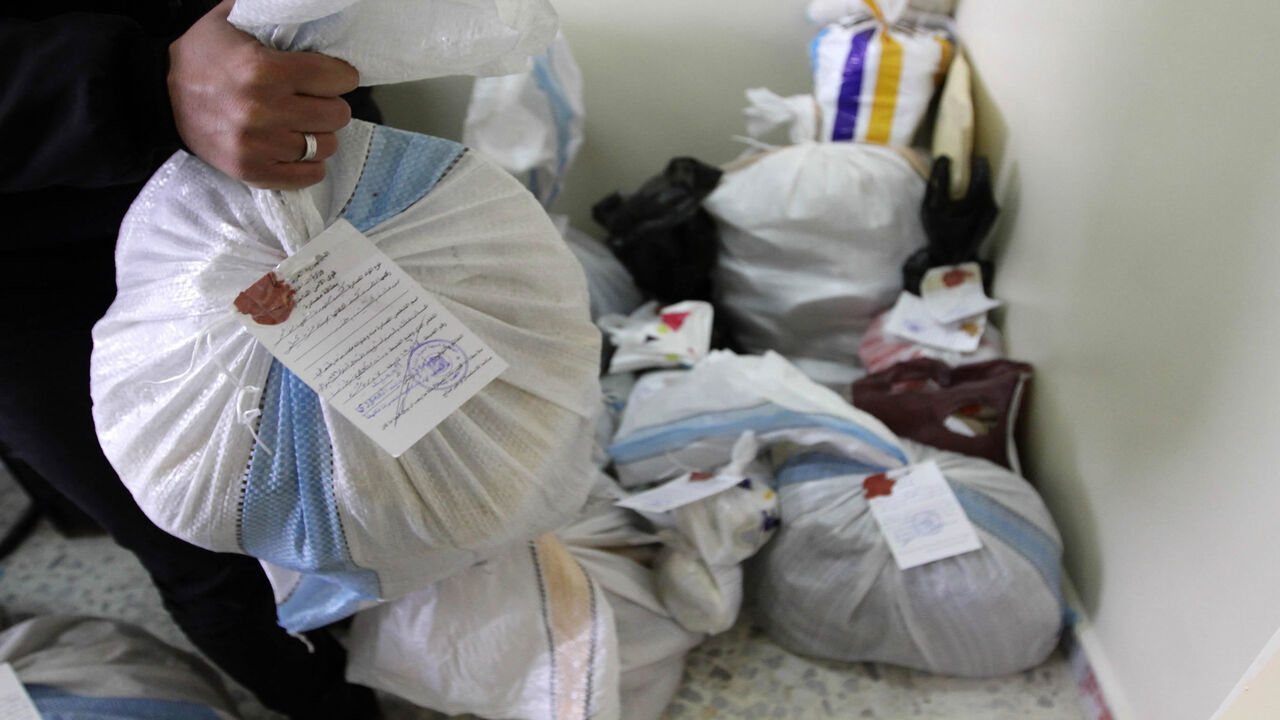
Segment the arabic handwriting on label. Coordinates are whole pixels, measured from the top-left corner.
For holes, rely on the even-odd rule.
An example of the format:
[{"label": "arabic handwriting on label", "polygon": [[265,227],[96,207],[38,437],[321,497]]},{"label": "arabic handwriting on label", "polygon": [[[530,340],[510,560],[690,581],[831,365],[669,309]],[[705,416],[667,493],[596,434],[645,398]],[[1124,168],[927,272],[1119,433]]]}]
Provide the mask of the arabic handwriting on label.
[{"label": "arabic handwriting on label", "polygon": [[241,313],[240,320],[282,363],[391,454],[398,456],[505,370],[507,365],[479,338],[466,328],[433,296],[347,222],[340,220],[278,266],[276,273],[295,290],[293,311],[284,323],[264,325]]},{"label": "arabic handwriting on label", "polygon": [[864,480],[867,501],[873,516],[888,543],[896,564],[903,570],[982,548],[981,543],[974,529],[936,463],[931,461],[885,474],[873,475]]}]

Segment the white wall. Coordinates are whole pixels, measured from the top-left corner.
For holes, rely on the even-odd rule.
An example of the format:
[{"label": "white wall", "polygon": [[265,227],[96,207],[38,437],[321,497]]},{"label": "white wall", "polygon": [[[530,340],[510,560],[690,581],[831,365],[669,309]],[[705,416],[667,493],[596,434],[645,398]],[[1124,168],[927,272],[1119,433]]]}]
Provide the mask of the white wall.
[{"label": "white wall", "polygon": [[[1280,621],[1280,574],[1277,570],[1280,422],[1280,288],[1272,275],[1280,263],[1280,83],[1280,3],[1265,1],[964,0],[958,20],[989,101],[980,119],[980,140],[1000,168],[1005,215],[997,233],[999,294],[1010,302],[1005,328],[1013,353],[1039,367],[1025,454],[1065,533],[1070,571],[1093,617],[1103,646],[1139,718],[1154,720],[1202,720],[1212,714]],[[804,0],[716,2],[558,0],[565,30],[585,70],[588,139],[557,209],[570,212],[582,229],[599,232],[587,218],[590,204],[613,189],[631,190],[679,153],[718,163],[736,155],[743,89],[762,84],[786,95],[809,89]],[[456,137],[469,84],[447,80],[379,91],[390,123]]]},{"label": "white wall", "polygon": [[1138,717],[1154,720],[1201,720],[1212,714],[1280,621],[1280,586],[1277,460],[1280,456],[1280,286],[1274,276],[1280,261],[1280,43],[1280,4],[1272,2],[1116,2],[1101,0],[964,0],[957,20],[990,101],[980,112],[981,143],[1001,159],[1005,219],[997,231],[998,293],[1009,302],[1005,328],[1013,353],[1039,367],[1027,450],[1033,471],[1065,533],[1069,564],[1114,670]]},{"label": "white wall", "polygon": [[[762,85],[784,95],[809,92],[812,84],[808,61],[808,42],[817,31],[804,18],[805,1],[747,0],[647,0],[638,3],[613,0],[553,0],[562,20],[562,28],[584,73],[585,144],[567,178],[563,194],[551,210],[569,214],[576,227],[600,236],[603,231],[590,220],[590,206],[614,190],[629,192],[664,168],[669,158],[687,154],[714,165],[736,158],[744,146],[729,139],[743,133],[744,90]],[[390,124],[458,139],[471,81],[452,78],[378,90],[377,96]]]}]

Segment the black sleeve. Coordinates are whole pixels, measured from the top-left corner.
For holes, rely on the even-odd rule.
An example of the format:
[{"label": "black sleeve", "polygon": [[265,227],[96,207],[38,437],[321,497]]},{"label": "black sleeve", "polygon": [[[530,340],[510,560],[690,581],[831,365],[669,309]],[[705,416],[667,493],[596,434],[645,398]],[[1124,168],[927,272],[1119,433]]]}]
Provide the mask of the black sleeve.
[{"label": "black sleeve", "polygon": [[0,192],[15,192],[57,186],[92,188],[143,181],[179,144],[167,93],[168,38],[149,37],[135,21],[117,15],[73,13],[38,21],[0,17]]}]

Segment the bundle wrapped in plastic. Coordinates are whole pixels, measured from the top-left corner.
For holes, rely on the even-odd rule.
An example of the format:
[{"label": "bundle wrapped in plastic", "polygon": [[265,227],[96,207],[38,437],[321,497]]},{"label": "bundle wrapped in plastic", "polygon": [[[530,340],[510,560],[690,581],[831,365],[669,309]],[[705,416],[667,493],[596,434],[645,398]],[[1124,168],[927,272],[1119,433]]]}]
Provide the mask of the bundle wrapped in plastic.
[{"label": "bundle wrapped in plastic", "polygon": [[821,378],[835,385],[853,380],[853,363],[862,333],[879,313],[890,307],[900,291],[899,268],[912,253],[927,242],[918,214],[925,187],[924,178],[904,154],[889,148],[851,143],[804,143],[757,156],[745,165],[730,169],[703,205],[719,222],[720,250],[715,272],[718,306],[724,311],[742,348],[755,353],[773,349],[793,360],[822,360],[849,368],[845,377]]},{"label": "bundle wrapped in plastic", "polygon": [[736,621],[743,597],[742,563],[757,552],[772,536],[778,525],[778,499],[773,487],[773,475],[769,466],[756,458],[758,446],[753,433],[746,432],[734,446],[730,463],[715,474],[742,477],[740,484],[712,496],[680,507],[658,518],[646,513],[656,524],[669,528],[662,535],[668,546],[656,562],[659,596],[675,618],[688,630],[713,634],[728,630]]},{"label": "bundle wrapped in plastic", "polygon": [[582,266],[587,278],[590,296],[591,314],[593,320],[611,314],[628,315],[644,303],[644,299],[630,274],[602,242],[571,226],[567,216],[553,215],[552,219],[560,230],[569,248]]},{"label": "bundle wrapped in plastic", "polygon": [[486,155],[520,179],[543,205],[549,207],[558,195],[569,167],[583,140],[584,115],[581,73],[564,36],[560,34],[546,51],[532,58],[531,67],[524,72],[499,77],[481,78],[475,81],[463,126],[463,142]]},{"label": "bundle wrapped in plastic", "polygon": [[613,505],[627,495],[612,478],[600,474],[580,517],[556,533],[585,570],[603,589],[614,616],[620,668],[621,717],[625,720],[657,720],[672,700],[682,679],[685,654],[702,641],[706,635],[684,629],[660,598],[651,561],[657,537],[636,527],[636,515]]},{"label": "bundle wrapped in plastic", "polygon": [[911,464],[935,460],[981,540],[983,548],[904,570],[899,569],[866,501],[862,478],[881,469],[859,456],[820,447],[793,448],[777,469],[782,521],[779,533],[748,566],[747,583],[760,621],[778,643],[795,652],[828,659],[890,663],[942,674],[979,677],[1014,673],[1042,663],[1057,644],[1063,616],[1060,536],[1042,500],[1024,479],[994,463],[901,440]]},{"label": "bundle wrapped in plastic", "polygon": [[[26,686],[35,708],[43,718],[139,718],[209,720],[231,720],[239,716],[217,673],[200,658],[169,646],[140,628],[99,618],[57,615],[33,618],[0,631],[0,664],[11,664],[19,682]],[[0,708],[16,714],[20,710],[6,693]]]},{"label": "bundle wrapped in plastic", "polygon": [[575,718],[656,720],[673,696],[683,673],[683,655],[703,637],[680,628],[656,596],[652,570],[628,557],[628,551],[657,540],[636,527],[628,513],[611,505],[622,493],[611,480],[601,474],[581,517],[559,531],[510,548],[508,552],[414,594],[359,614],[352,627],[348,674],[351,680],[395,693],[418,704],[444,712],[528,720]]},{"label": "bundle wrapped in plastic", "polygon": [[[715,468],[729,460],[732,445],[743,431],[753,431],[774,459],[781,523],[775,536],[746,567],[746,587],[766,628],[779,643],[797,652],[831,659],[887,662],[947,674],[978,676],[1013,672],[1040,663],[1055,646],[1063,615],[1059,588],[1061,543],[1051,518],[1035,491],[1018,475],[984,460],[948,453],[895,437],[881,422],[809,380],[779,356],[743,357],[719,351],[692,370],[648,374],[637,383],[610,451],[623,478],[666,477],[688,468]],[[894,564],[888,545],[867,508],[860,480],[866,475],[935,459],[981,539],[983,549],[902,571]]]},{"label": "bundle wrapped in plastic", "polygon": [[[124,220],[117,248],[118,296],[94,332],[91,387],[97,428],[105,453],[144,511],[165,530],[208,549],[246,553],[302,575],[281,591],[280,621],[292,631],[323,625],[373,601],[404,595],[510,545],[556,529],[575,515],[590,486],[591,427],[598,405],[599,334],[589,321],[583,273],[538,203],[506,172],[455,143],[355,121],[339,133],[339,153],[328,160],[327,180],[301,192],[253,191],[183,152],[172,157],[148,183]],[[238,294],[338,218],[348,221],[510,365],[507,370],[398,458],[388,454],[276,360],[228,311]]]},{"label": "bundle wrapped in plastic", "polygon": [[[936,88],[941,84],[954,53],[954,28],[950,18],[907,9],[899,2],[883,11],[876,0],[861,0],[855,4],[842,2],[840,19],[825,27],[811,44],[816,99],[822,112],[821,139],[835,141],[854,141],[909,146],[928,109]],[[831,10],[819,9],[826,18],[831,19]]]},{"label": "bundle wrapped in plastic", "polygon": [[557,35],[558,17],[547,0],[432,0],[428,2],[403,2],[399,0],[237,0],[228,19],[232,24],[276,49],[319,52],[345,60],[359,71],[362,85],[395,83],[458,74],[488,76],[515,73],[527,68],[529,57],[542,53]]},{"label": "bundle wrapped in plastic", "polygon": [[731,461],[733,447],[745,431],[752,431],[763,449],[780,442],[827,443],[858,450],[878,466],[895,467],[907,461],[894,434],[875,418],[855,408],[832,391],[814,383],[781,356],[771,352],[761,356],[740,356],[728,351],[714,351],[691,370],[653,372],[643,376],[635,386],[612,444],[608,449],[624,488],[675,476],[691,470],[711,471]]}]

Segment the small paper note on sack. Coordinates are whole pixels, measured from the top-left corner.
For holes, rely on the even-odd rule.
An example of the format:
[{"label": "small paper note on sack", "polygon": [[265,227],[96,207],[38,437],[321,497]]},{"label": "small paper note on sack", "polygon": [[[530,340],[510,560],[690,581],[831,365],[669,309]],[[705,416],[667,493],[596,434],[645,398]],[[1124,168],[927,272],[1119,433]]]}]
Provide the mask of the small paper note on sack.
[{"label": "small paper note on sack", "polygon": [[928,462],[891,472],[868,476],[863,482],[868,504],[876,521],[889,544],[890,550],[898,567],[903,570],[982,548],[973,526],[935,462]]},{"label": "small paper note on sack", "polygon": [[987,319],[985,313],[950,323],[939,323],[930,313],[920,298],[905,291],[900,294],[897,302],[887,315],[884,325],[886,333],[920,344],[941,349],[965,353],[976,351],[986,328]]},{"label": "small paper note on sack", "polygon": [[41,716],[34,705],[24,687],[17,677],[10,663],[1,663],[0,668],[0,718],[7,720],[41,720]]},{"label": "small paper note on sack", "polygon": [[963,264],[930,268],[922,278],[920,289],[923,302],[930,315],[940,324],[952,323],[983,314],[1001,305],[1000,301],[987,297],[984,292],[981,266],[976,261]]},{"label": "small paper note on sack", "polygon": [[743,475],[699,473],[688,473],[655,488],[617,501],[614,505],[644,512],[664,513],[712,496],[742,483],[744,479]]},{"label": "small paper note on sack", "polygon": [[280,362],[392,456],[403,453],[504,371],[508,365],[425,289],[348,222],[341,219],[240,294],[232,308],[242,323]]}]

